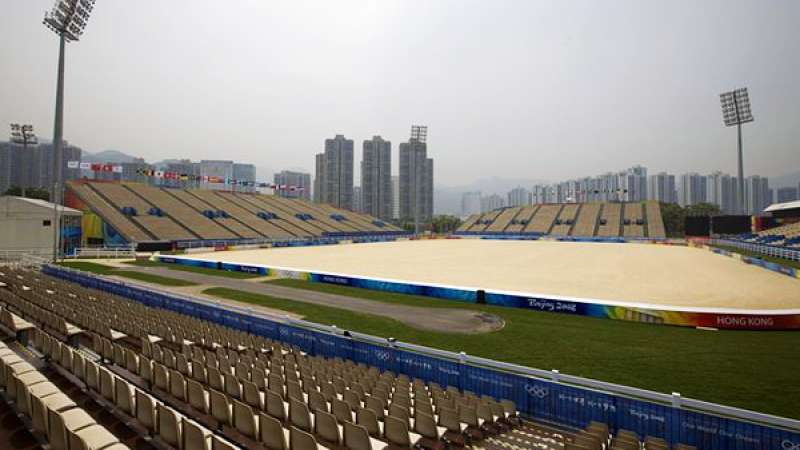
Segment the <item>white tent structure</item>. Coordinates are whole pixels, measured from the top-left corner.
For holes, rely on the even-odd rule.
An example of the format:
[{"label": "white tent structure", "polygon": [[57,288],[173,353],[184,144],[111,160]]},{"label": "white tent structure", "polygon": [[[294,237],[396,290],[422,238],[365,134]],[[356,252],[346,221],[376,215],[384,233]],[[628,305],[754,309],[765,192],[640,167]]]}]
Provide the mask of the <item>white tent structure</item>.
[{"label": "white tent structure", "polygon": [[[12,196],[1,196],[0,201],[0,253],[17,253],[28,252],[41,255],[52,255],[55,236],[53,222],[55,213],[54,204],[43,200]],[[80,227],[82,212],[74,209],[58,205],[58,215],[61,219],[62,227],[76,226]]]}]

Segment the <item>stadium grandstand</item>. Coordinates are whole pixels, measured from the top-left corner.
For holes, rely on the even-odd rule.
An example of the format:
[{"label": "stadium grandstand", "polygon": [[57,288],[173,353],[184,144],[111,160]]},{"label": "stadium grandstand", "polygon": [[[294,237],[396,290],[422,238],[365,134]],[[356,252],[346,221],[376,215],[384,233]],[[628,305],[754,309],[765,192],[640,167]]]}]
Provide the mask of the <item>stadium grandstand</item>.
[{"label": "stadium grandstand", "polygon": [[[800,200],[784,203],[774,204],[766,208],[760,216],[754,217],[755,229],[762,229],[755,233],[742,233],[731,236],[715,236],[726,240],[725,244],[732,244],[747,250],[796,260],[800,260]],[[787,249],[788,253],[780,252]],[[766,226],[762,224],[770,224],[773,226]]]},{"label": "stadium grandstand", "polygon": [[511,237],[515,236],[524,237],[549,235],[557,237],[602,238],[631,238],[664,239],[666,235],[659,203],[654,201],[623,203],[578,203],[531,205],[504,208],[481,214],[475,214],[467,218],[456,231],[457,235],[501,236]]},{"label": "stadium grandstand", "polygon": [[355,450],[472,448],[478,450],[666,450],[689,450],[695,447],[621,428],[611,428],[607,422],[592,420],[579,427],[532,420],[520,414],[514,401],[477,393],[349,359],[315,354],[280,340],[168,310],[50,276],[36,270],[5,268],[0,273],[0,329],[7,337],[0,344],[0,384],[3,407],[16,413],[5,417],[2,440],[14,433],[14,447],[44,445],[57,450],[131,449],[235,450],[240,448],[279,450]]},{"label": "stadium grandstand", "polygon": [[84,221],[87,237],[105,245],[134,244],[153,242],[165,242],[178,244],[212,242],[234,243],[263,240],[280,241],[293,241],[335,237],[377,237],[403,234],[399,228],[369,216],[339,209],[325,205],[267,195],[206,190],[163,188],[129,182],[119,183],[81,180],[67,183],[66,202],[70,205],[86,213]]}]

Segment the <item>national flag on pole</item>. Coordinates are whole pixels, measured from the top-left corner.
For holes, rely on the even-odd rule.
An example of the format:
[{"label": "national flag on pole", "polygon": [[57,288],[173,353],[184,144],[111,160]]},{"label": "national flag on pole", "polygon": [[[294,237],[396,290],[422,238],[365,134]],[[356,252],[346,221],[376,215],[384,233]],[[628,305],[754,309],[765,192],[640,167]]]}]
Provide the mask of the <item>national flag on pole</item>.
[{"label": "national flag on pole", "polygon": [[79,168],[83,170],[90,170],[91,168],[91,163],[87,162],[82,162],[79,164]]},{"label": "national flag on pole", "polygon": [[68,161],[67,164],[67,168],[72,169],[78,169],[80,165],[80,162],[78,161]]},{"label": "national flag on pole", "polygon": [[119,165],[115,165],[112,167],[112,171],[115,173],[123,173],[123,166]]}]

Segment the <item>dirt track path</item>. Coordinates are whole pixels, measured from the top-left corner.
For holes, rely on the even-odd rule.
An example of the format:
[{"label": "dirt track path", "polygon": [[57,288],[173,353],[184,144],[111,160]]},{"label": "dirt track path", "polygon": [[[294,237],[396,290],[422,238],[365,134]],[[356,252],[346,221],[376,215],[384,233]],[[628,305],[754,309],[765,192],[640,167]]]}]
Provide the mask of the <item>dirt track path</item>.
[{"label": "dirt track path", "polygon": [[[481,333],[499,330],[504,326],[503,320],[495,315],[460,308],[430,308],[391,304],[370,300],[261,283],[259,279],[245,280],[214,276],[191,272],[174,270],[161,267],[143,267],[129,266],[126,270],[153,274],[192,282],[202,285],[180,288],[157,286],[160,289],[195,295],[203,289],[210,287],[221,287],[308,303],[337,308],[391,318],[413,327],[431,331],[459,333]],[[212,297],[223,302],[238,303],[230,300]],[[275,315],[277,310],[267,307],[268,312]],[[125,283],[132,283],[131,279],[125,279]],[[206,298],[210,296],[201,295]]]}]

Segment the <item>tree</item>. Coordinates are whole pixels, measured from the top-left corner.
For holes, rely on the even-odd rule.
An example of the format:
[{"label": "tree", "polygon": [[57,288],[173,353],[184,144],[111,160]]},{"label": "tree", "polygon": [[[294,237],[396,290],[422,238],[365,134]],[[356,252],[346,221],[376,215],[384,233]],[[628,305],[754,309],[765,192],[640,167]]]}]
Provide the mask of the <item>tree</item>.
[{"label": "tree", "polygon": [[707,203],[698,203],[700,204],[690,205],[685,208],[685,215],[693,217],[710,217],[715,216],[720,214],[720,210],[719,206],[713,204]]},{"label": "tree", "polygon": [[49,201],[49,191],[45,189],[38,187],[31,187],[25,188],[24,193],[20,186],[10,186],[2,195],[19,196],[23,196],[27,198],[39,199]]},{"label": "tree", "polygon": [[662,218],[664,223],[666,235],[669,237],[684,237],[685,211],[680,205],[673,203],[667,203],[661,202],[660,205]]},{"label": "tree", "polygon": [[461,224],[461,220],[457,217],[449,215],[437,215],[432,218],[432,222],[431,226],[433,233],[450,233],[456,230]]}]

